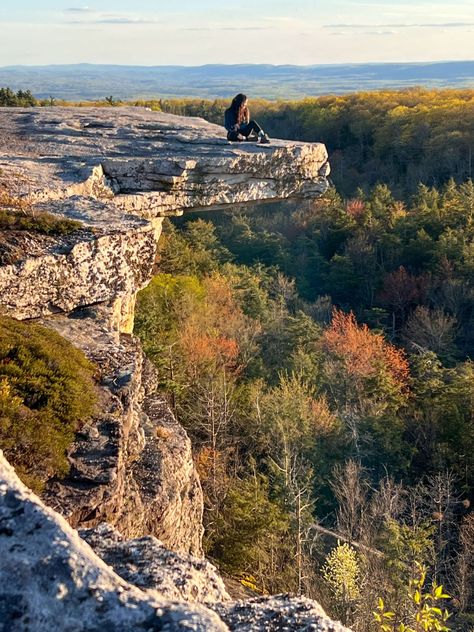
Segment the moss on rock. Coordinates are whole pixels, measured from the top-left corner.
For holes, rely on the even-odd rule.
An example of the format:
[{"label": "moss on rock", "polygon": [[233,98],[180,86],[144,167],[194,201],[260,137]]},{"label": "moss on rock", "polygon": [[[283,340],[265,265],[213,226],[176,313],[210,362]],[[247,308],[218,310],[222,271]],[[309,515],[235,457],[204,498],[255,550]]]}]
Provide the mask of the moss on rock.
[{"label": "moss on rock", "polygon": [[82,422],[92,414],[96,400],[96,389],[94,381],[94,367],[80,351],[54,331],[33,323],[22,322],[6,317],[0,317],[0,447],[26,484],[39,492],[47,480],[56,475],[63,475],[68,472],[67,450]]}]

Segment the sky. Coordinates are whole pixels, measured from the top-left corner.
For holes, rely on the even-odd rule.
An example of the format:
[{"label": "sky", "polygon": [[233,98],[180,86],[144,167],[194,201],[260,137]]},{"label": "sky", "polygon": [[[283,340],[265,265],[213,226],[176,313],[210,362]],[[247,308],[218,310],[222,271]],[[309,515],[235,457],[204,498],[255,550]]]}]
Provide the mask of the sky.
[{"label": "sky", "polygon": [[89,0],[84,4],[70,0],[0,0],[0,66],[75,63],[104,63],[138,65],[198,65],[212,63],[324,64],[401,61],[474,60],[474,0],[316,0]]}]

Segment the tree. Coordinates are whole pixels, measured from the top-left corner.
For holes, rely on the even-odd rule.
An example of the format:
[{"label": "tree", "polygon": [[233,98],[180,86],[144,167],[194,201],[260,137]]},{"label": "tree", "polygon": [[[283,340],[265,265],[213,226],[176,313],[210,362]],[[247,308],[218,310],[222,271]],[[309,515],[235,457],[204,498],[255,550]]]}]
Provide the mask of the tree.
[{"label": "tree", "polygon": [[392,332],[395,336],[397,329],[397,319],[399,324],[405,323],[407,312],[411,308],[424,300],[427,290],[427,280],[426,276],[414,276],[408,273],[404,267],[400,266],[395,272],[390,273],[385,276],[382,289],[379,295],[379,299],[382,304],[389,306],[392,310]]},{"label": "tree", "polygon": [[407,413],[407,426],[408,438],[414,449],[411,469],[414,476],[452,470],[457,477],[459,489],[466,492],[472,488],[474,477],[474,464],[472,449],[474,445],[473,406],[474,368],[471,362],[460,363],[456,368],[445,368],[433,352],[422,352],[411,356],[413,395]]},{"label": "tree", "polygon": [[373,613],[380,632],[389,632],[393,631],[402,632],[449,632],[446,622],[450,615],[447,609],[443,610],[437,605],[441,600],[450,599],[449,595],[444,593],[443,586],[433,583],[431,590],[426,593],[425,586],[427,570],[423,565],[417,564],[416,571],[409,580],[407,593],[404,603],[405,608],[403,612],[397,611],[387,611],[383,600],[379,598],[376,612]]},{"label": "tree", "polygon": [[283,506],[291,517],[292,535],[295,545],[295,558],[297,574],[297,591],[300,595],[305,584],[307,559],[306,547],[312,522],[312,511],[315,503],[312,495],[313,461],[312,457],[317,443],[325,436],[334,432],[337,427],[337,421],[330,411],[324,398],[317,398],[309,385],[300,375],[280,375],[280,381],[277,386],[263,393],[256,393],[258,398],[254,400],[256,419],[263,435],[262,445],[265,445],[265,459],[268,464],[273,488]]},{"label": "tree", "polygon": [[355,605],[360,596],[360,567],[358,557],[356,551],[347,543],[340,544],[329,553],[322,568],[322,575],[326,584],[330,591],[334,600],[333,610],[337,616],[341,618],[342,623],[346,625],[350,625],[350,620]]},{"label": "tree", "polygon": [[433,352],[442,357],[447,358],[451,358],[454,351],[454,340],[456,333],[456,319],[439,309],[431,310],[423,306],[417,306],[408,319],[403,331],[403,336],[409,345]]},{"label": "tree", "polygon": [[404,588],[411,577],[415,576],[419,564],[430,565],[434,559],[434,552],[433,535],[435,529],[429,518],[417,512],[413,524],[392,519],[386,521],[380,537],[380,545],[386,556],[386,566],[389,574],[390,582],[389,592],[393,597],[395,601],[403,600]]},{"label": "tree", "polygon": [[270,499],[268,479],[255,473],[243,479],[234,479],[225,499],[212,540],[208,542],[208,555],[218,559],[225,569],[235,576],[248,575],[254,576],[258,587],[269,592],[279,592],[294,581],[294,574],[291,562],[292,553],[289,549],[287,536],[289,527],[287,515],[278,503]]},{"label": "tree", "polygon": [[360,464],[351,459],[342,465],[336,465],[333,471],[331,485],[338,503],[337,516],[337,529],[352,542],[367,541],[369,525],[368,504],[368,481]]},{"label": "tree", "polygon": [[468,611],[474,597],[474,513],[470,512],[464,519],[461,525],[459,537],[459,546],[456,557],[455,573],[454,578],[455,593],[459,603],[459,609],[462,613]]},{"label": "tree", "polygon": [[384,339],[383,335],[370,331],[366,325],[358,325],[353,313],[347,314],[335,308],[330,326],[324,332],[321,340],[323,385],[331,405],[337,410],[344,424],[357,460],[366,459],[376,455],[377,462],[392,462],[395,455],[400,460],[405,449],[403,445],[403,421],[398,412],[407,403],[408,391],[409,367],[405,354]]}]

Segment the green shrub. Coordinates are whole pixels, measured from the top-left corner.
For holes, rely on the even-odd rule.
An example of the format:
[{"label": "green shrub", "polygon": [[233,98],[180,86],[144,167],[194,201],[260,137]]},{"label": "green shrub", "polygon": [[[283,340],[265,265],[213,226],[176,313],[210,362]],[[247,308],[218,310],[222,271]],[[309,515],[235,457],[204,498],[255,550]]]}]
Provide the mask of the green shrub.
[{"label": "green shrub", "polygon": [[47,480],[56,475],[64,475],[68,472],[67,450],[82,422],[92,414],[96,398],[96,391],[93,377],[94,367],[80,351],[54,331],[33,323],[20,322],[7,317],[0,317],[0,447],[26,484],[39,492]]},{"label": "green shrub", "polygon": [[376,611],[372,613],[379,632],[449,632],[450,628],[446,624],[450,614],[447,610],[441,608],[442,600],[450,599],[450,595],[445,593],[442,586],[434,582],[429,592],[425,586],[427,570],[422,564],[416,564],[414,574],[409,580],[406,598],[406,613],[401,622],[396,612],[386,610],[383,599],[379,599]]},{"label": "green shrub", "polygon": [[14,230],[29,231],[49,235],[59,235],[68,234],[77,230],[83,225],[80,222],[73,220],[56,216],[50,213],[44,211],[20,210],[8,208],[1,208],[2,204],[2,198],[0,194],[0,230]]}]

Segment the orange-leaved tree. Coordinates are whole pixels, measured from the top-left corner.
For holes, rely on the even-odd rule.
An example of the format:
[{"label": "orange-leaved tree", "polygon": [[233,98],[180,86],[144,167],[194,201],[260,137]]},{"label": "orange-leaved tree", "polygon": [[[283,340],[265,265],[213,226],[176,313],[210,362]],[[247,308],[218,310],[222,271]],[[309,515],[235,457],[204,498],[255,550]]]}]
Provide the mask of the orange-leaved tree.
[{"label": "orange-leaved tree", "polygon": [[388,342],[382,334],[371,330],[364,324],[358,324],[353,313],[346,313],[334,308],[331,323],[323,333],[321,341],[323,386],[334,408],[339,411],[348,433],[355,455],[359,458],[378,455],[388,460],[400,451],[404,425],[402,412],[409,396],[409,365],[404,352]]}]

